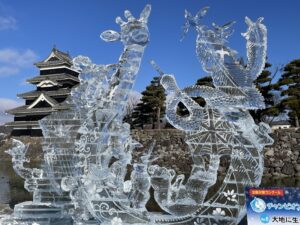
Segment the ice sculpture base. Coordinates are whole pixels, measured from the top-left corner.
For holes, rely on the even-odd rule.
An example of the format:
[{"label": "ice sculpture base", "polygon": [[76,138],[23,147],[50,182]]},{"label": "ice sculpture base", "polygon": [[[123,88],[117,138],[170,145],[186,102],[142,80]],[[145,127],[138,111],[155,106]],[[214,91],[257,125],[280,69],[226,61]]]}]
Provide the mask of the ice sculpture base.
[{"label": "ice sculpture base", "polygon": [[[178,217],[177,219],[176,217],[171,215],[167,216],[168,221],[172,221],[174,222],[167,223],[162,220],[166,218],[165,215],[161,217],[162,221],[163,222],[154,221],[150,221],[142,223],[132,223],[124,222],[121,218],[117,217],[113,218],[112,221],[105,221],[101,223],[101,225],[110,225],[114,224],[121,225],[167,225],[171,224],[182,225],[204,225],[208,224],[219,225],[237,225],[239,221],[234,221],[230,219],[229,220],[225,220],[217,216],[214,218],[199,218],[195,220],[189,219],[181,221],[177,221]],[[100,224],[98,221],[94,220],[89,220],[91,221],[86,221],[74,222],[74,225],[98,225]],[[159,215],[152,216],[158,218],[159,218]]]},{"label": "ice sculpture base", "polygon": [[62,207],[56,207],[52,205],[48,204],[36,204],[30,201],[17,204],[14,208],[14,214],[1,220],[1,225],[12,225],[12,224],[16,225],[20,224],[33,225],[37,224],[40,225],[72,225],[73,221],[70,217],[65,215],[63,212],[64,211]]},{"label": "ice sculpture base", "polygon": [[[99,222],[95,220],[91,221],[88,221],[74,222],[74,225],[99,225]],[[117,223],[117,222],[114,224],[127,225],[154,225],[155,224],[150,223],[123,223],[125,222],[119,223],[121,222]],[[110,222],[104,222],[100,224],[103,225],[111,225],[115,223]],[[156,222],[155,225],[158,225],[156,224]]]}]

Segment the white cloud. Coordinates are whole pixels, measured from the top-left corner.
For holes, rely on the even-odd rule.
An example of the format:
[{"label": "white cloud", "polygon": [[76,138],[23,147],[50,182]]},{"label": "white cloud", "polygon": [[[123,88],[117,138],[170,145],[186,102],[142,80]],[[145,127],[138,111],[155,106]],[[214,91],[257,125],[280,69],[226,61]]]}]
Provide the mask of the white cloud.
[{"label": "white cloud", "polygon": [[23,67],[27,66],[31,66],[33,62],[37,59],[37,56],[32,50],[28,49],[22,52],[15,49],[12,49],[8,48],[6,49],[0,49],[0,63],[5,63]]},{"label": "white cloud", "polygon": [[5,49],[0,49],[0,77],[14,75],[20,72],[21,69],[27,67],[32,66],[32,65],[37,59],[38,58],[35,52],[30,49],[23,51],[16,50],[16,49],[7,48]]},{"label": "white cloud", "polygon": [[0,66],[0,76],[8,76],[16,74],[19,72],[19,69],[17,68],[6,66]]},{"label": "white cloud", "polygon": [[17,27],[17,22],[15,18],[11,16],[0,16],[0,30],[7,30],[16,29]]},{"label": "white cloud", "polygon": [[21,86],[27,86],[29,83],[27,81],[28,78],[23,79],[22,81],[20,81],[18,85]]},{"label": "white cloud", "polygon": [[3,125],[5,123],[13,120],[13,116],[5,113],[5,111],[19,106],[23,103],[12,99],[4,98],[0,98],[0,125]]},{"label": "white cloud", "polygon": [[142,96],[142,94],[134,90],[131,90],[129,93],[129,99],[132,99],[138,102],[139,102]]},{"label": "white cloud", "polygon": [[13,99],[4,98],[0,98],[0,112],[4,112],[6,110],[14,108],[20,106],[22,103],[19,101],[17,101]]}]

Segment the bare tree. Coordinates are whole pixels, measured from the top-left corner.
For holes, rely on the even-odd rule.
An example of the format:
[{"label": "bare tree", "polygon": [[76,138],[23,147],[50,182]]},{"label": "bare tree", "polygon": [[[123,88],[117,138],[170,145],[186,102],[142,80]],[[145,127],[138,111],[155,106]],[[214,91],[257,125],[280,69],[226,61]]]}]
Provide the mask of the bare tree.
[{"label": "bare tree", "polygon": [[124,121],[130,124],[132,124],[132,113],[137,104],[139,103],[141,98],[141,94],[139,92],[135,91],[132,90],[129,94],[126,109],[126,113],[124,119]]}]

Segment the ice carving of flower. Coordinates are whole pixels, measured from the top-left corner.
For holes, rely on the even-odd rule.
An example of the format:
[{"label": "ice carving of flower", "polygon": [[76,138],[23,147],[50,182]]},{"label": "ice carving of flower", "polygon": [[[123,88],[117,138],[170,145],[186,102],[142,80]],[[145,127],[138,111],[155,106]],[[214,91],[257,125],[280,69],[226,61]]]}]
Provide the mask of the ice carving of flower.
[{"label": "ice carving of flower", "polygon": [[215,216],[225,216],[225,211],[220,208],[216,208],[215,211],[214,209],[212,214]]},{"label": "ice carving of flower", "polygon": [[114,217],[111,221],[111,225],[122,225],[123,224],[122,219],[118,217]]},{"label": "ice carving of flower", "polygon": [[[207,225],[207,223],[206,223],[204,218],[198,218],[200,217],[196,218],[196,222],[195,220],[194,225]],[[214,223],[211,225],[219,225],[215,223]]]},{"label": "ice carving of flower", "polygon": [[132,187],[132,182],[129,180],[128,180],[124,182],[123,190],[125,193],[129,193],[131,191]]},{"label": "ice carving of flower", "polygon": [[203,222],[202,224],[203,220],[204,219],[196,218],[196,221],[194,221],[194,225],[203,225]]},{"label": "ice carving of flower", "polygon": [[228,190],[227,192],[223,192],[223,194],[227,199],[228,200],[233,202],[237,202],[236,196],[237,198],[237,196],[234,192],[234,190]]}]

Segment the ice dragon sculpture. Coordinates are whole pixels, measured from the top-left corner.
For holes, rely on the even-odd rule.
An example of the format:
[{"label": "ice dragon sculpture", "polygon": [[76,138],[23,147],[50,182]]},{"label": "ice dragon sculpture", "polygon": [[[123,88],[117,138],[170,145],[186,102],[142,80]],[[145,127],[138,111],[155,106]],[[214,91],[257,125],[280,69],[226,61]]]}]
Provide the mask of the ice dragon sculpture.
[{"label": "ice dragon sculpture", "polygon": [[[14,147],[7,152],[13,156],[14,168],[26,181],[28,189],[34,193],[33,201],[17,205],[13,216],[2,220],[0,224],[26,224],[34,225],[66,224],[86,225],[90,224],[135,225],[218,225],[236,225],[245,214],[245,205],[244,186],[259,186],[263,172],[263,147],[273,142],[269,136],[270,128],[265,124],[255,124],[248,110],[264,107],[263,98],[252,83],[264,66],[266,53],[266,29],[260,18],[256,23],[247,18],[248,30],[244,35],[247,41],[248,62],[246,66],[236,59],[236,52],[225,45],[227,37],[231,34],[231,23],[220,27],[214,24],[214,30],[209,29],[200,23],[207,11],[206,7],[193,16],[187,11],[184,35],[191,27],[197,30],[196,52],[204,69],[212,75],[215,88],[203,86],[193,86],[180,90],[177,85],[174,76],[162,73],[161,82],[168,94],[167,103],[167,118],[173,126],[186,132],[186,140],[194,162],[190,176],[178,175],[174,170],[155,165],[152,153],[155,143],[150,144],[147,151],[135,162],[132,158],[132,152],[141,145],[130,137],[130,126],[123,122],[124,113],[130,91],[135,81],[143,54],[149,40],[149,34],[147,23],[151,8],[148,4],[137,20],[129,11],[125,11],[126,22],[117,16],[116,22],[122,27],[120,32],[109,30],[100,35],[106,41],[120,40],[125,46],[117,64],[101,65],[93,64],[89,58],[80,56],[73,59],[74,69],[80,71],[80,85],[73,90],[68,102],[71,106],[71,110],[56,112],[44,119],[40,123],[44,136],[43,148],[44,160],[41,169],[28,169],[24,167],[26,146],[18,141],[14,141]],[[220,159],[224,156],[230,156],[231,163],[226,176],[218,192],[207,200],[208,188],[215,186]],[[150,198],[150,187],[153,187],[155,201],[165,213],[148,212],[146,204]],[[182,102],[189,111],[189,116],[183,117],[176,114],[177,105]],[[206,102],[206,107],[199,106],[192,98],[202,96]]]},{"label": "ice dragon sculpture", "polygon": [[[213,24],[214,29],[212,30],[201,24],[201,19],[207,13],[208,7],[197,12],[196,16],[192,16],[189,12],[185,12],[186,23],[184,27],[184,36],[191,26],[197,31],[196,48],[197,55],[203,67],[212,77],[215,88],[204,86],[193,86],[180,90],[177,86],[174,76],[165,74],[160,81],[168,93],[167,110],[167,118],[172,125],[186,132],[186,142],[190,149],[194,164],[190,175],[185,183],[183,174],[176,177],[174,172],[156,165],[150,167],[149,170],[156,200],[162,208],[171,214],[184,216],[176,221],[180,224],[189,224],[186,216],[193,214],[190,218],[197,217],[195,224],[237,224],[245,214],[244,186],[256,186],[260,184],[263,171],[263,147],[274,142],[269,136],[270,130],[267,124],[262,123],[257,126],[247,110],[264,108],[264,99],[254,85],[253,81],[260,73],[265,65],[266,51],[266,29],[260,17],[255,23],[246,17],[248,28],[247,32],[243,34],[247,42],[247,65],[242,64],[236,57],[236,52],[225,45],[229,36],[232,32],[230,23],[220,26]],[[217,193],[205,202],[205,197],[209,187],[215,184],[220,158],[227,155],[231,157],[231,163],[222,185]],[[181,101],[188,110],[190,115],[181,118],[176,112],[177,106]],[[191,97],[201,97],[205,99],[207,105],[201,108]],[[208,163],[203,160],[206,155],[210,158]]]}]

